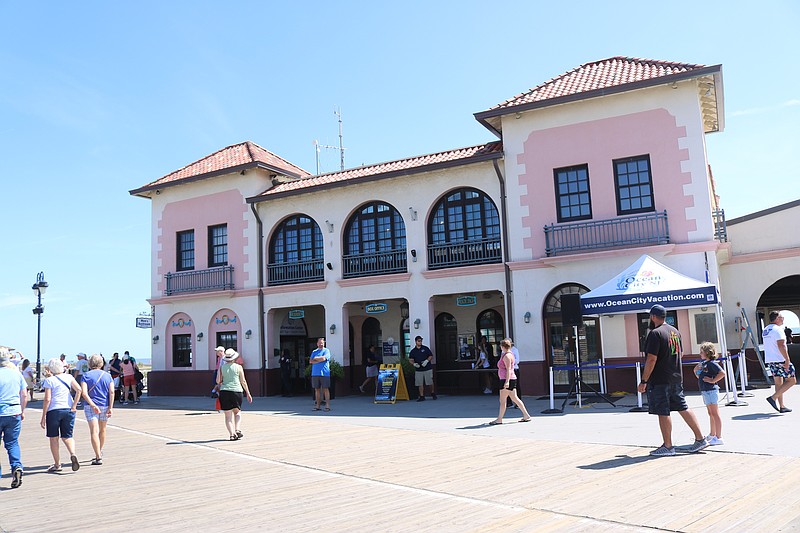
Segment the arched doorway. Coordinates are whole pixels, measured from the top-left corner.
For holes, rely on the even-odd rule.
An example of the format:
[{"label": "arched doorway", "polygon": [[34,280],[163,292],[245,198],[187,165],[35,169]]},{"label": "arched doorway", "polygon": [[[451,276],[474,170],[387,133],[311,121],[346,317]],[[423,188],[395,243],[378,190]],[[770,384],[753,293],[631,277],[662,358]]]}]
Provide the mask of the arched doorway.
[{"label": "arched doorway", "polygon": [[479,314],[476,323],[479,338],[476,340],[479,341],[481,336],[486,337],[489,344],[493,350],[493,354],[489,354],[491,361],[492,356],[497,356],[500,352],[499,344],[505,336],[504,321],[500,313],[493,309],[488,309]]},{"label": "arched doorway", "polygon": [[[561,297],[565,294],[585,294],[590,290],[582,285],[574,284],[566,284],[558,287],[549,294],[545,301],[543,313],[548,366],[574,365],[576,361],[576,346],[575,331],[573,327],[565,326],[562,321],[561,308]],[[581,364],[590,364],[594,365],[602,359],[600,336],[600,323],[598,317],[584,317],[582,326],[577,328]],[[567,370],[555,370],[554,375],[554,392],[569,392],[575,380],[575,372]],[[582,380],[588,384],[599,384],[600,380],[599,370],[582,371]]]},{"label": "arched doorway", "polygon": [[435,350],[436,358],[436,365],[438,370],[450,370],[459,368],[458,361],[459,354],[458,339],[458,325],[456,319],[450,313],[440,313],[435,319],[434,323],[436,340],[436,346]]},{"label": "arched doorway", "polygon": [[362,327],[362,338],[361,347],[362,359],[366,353],[367,354],[370,345],[374,345],[378,351],[382,350],[382,331],[380,322],[375,317],[369,317],[364,320]]}]

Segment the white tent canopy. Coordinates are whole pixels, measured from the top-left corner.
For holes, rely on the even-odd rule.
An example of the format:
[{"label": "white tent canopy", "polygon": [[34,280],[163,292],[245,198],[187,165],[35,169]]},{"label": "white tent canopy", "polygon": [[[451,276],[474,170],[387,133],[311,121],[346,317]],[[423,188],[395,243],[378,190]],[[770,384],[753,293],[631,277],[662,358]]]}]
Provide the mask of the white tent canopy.
[{"label": "white tent canopy", "polygon": [[671,269],[645,254],[629,267],[602,285],[580,296],[584,315],[617,314],[624,313],[647,312],[655,303],[671,309],[712,306],[718,304],[718,293],[715,285],[690,278]]}]

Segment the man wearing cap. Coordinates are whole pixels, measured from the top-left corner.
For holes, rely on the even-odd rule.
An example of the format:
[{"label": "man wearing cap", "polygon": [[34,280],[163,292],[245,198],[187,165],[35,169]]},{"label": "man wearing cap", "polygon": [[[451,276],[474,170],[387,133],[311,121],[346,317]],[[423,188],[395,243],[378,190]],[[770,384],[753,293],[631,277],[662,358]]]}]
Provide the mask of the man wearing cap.
[{"label": "man wearing cap", "polygon": [[795,368],[790,359],[786,345],[786,337],[783,327],[784,318],[780,312],[773,311],[769,313],[770,323],[762,332],[764,344],[765,361],[771,372],[775,383],[775,392],[767,398],[767,402],[776,410],[781,413],[788,413],[793,411],[784,405],[783,394],[797,382]]},{"label": "man wearing cap", "polygon": [[425,385],[430,385],[432,399],[436,401],[437,397],[434,391],[432,364],[433,354],[429,347],[422,345],[422,336],[416,336],[415,341],[415,346],[411,351],[409,355],[410,362],[415,366],[415,384],[418,388],[419,394],[417,401],[420,402],[425,400],[425,396],[424,391]]},{"label": "man wearing cap", "polygon": [[676,454],[671,435],[672,429],[671,411],[678,411],[683,419],[694,433],[695,442],[684,450],[694,454],[707,447],[708,443],[702,433],[694,413],[688,409],[683,393],[681,360],[682,352],[681,336],[677,329],[666,323],[666,309],[660,305],[654,305],[650,310],[650,318],[653,326],[645,341],[646,362],[641,382],[638,387],[640,393],[647,393],[649,413],[658,416],[659,426],[663,439],[663,444],[658,448],[650,452],[650,456],[671,456]]},{"label": "man wearing cap", "polygon": [[19,442],[18,441],[28,397],[26,393],[27,386],[22,375],[11,361],[7,351],[3,350],[0,354],[0,436],[7,451],[12,475],[11,488],[18,488],[22,483],[23,467],[21,462]]}]

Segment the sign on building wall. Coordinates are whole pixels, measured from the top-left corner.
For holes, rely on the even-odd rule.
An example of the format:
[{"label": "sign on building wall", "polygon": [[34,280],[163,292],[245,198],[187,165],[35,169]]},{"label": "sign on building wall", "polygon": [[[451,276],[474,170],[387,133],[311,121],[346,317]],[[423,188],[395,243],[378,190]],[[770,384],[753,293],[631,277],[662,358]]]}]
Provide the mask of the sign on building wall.
[{"label": "sign on building wall", "polygon": [[296,320],[303,319],[304,317],[304,310],[302,309],[293,309],[288,312],[288,318],[291,320]]},{"label": "sign on building wall", "polygon": [[470,306],[474,306],[477,304],[477,300],[476,296],[458,296],[456,299],[456,305],[460,307]]},{"label": "sign on building wall", "polygon": [[148,316],[146,317],[139,316],[141,317],[136,317],[136,327],[145,329],[152,328],[153,318]]},{"label": "sign on building wall", "polygon": [[365,305],[365,312],[368,314],[377,314],[386,312],[388,309],[388,305],[384,303],[374,303]]}]

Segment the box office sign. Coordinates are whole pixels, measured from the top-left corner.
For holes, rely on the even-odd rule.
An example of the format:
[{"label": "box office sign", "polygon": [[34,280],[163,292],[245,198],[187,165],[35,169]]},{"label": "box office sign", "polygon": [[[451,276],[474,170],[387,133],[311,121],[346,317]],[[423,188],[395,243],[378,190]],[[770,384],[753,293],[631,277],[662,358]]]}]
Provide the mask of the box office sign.
[{"label": "box office sign", "polygon": [[368,314],[378,314],[386,312],[388,309],[388,305],[385,303],[373,303],[365,305],[365,312]]},{"label": "box office sign", "polygon": [[302,309],[293,309],[288,312],[288,318],[291,320],[296,320],[303,319],[304,317],[304,310]]}]

